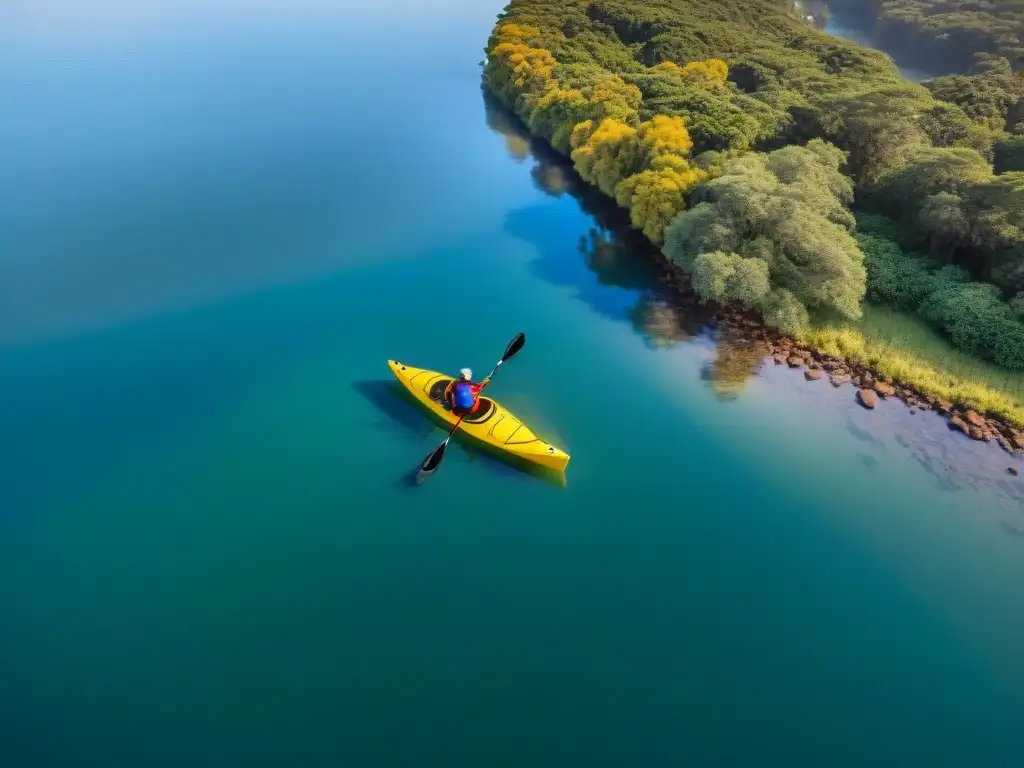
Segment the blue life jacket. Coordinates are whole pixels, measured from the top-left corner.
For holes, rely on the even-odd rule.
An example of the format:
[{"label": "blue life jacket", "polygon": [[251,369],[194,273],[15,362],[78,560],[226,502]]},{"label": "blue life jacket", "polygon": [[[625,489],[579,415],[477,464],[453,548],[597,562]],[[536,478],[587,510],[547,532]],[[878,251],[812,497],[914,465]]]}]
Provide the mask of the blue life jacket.
[{"label": "blue life jacket", "polygon": [[463,409],[469,409],[474,405],[475,399],[469,382],[464,381],[460,381],[455,384],[452,394],[453,407]]}]

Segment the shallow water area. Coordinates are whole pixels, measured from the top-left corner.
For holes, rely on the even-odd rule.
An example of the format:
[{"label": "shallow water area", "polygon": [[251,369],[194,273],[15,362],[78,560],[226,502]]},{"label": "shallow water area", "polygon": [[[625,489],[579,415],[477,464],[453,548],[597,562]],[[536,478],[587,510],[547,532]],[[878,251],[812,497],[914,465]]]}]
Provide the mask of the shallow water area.
[{"label": "shallow water area", "polygon": [[[3,102],[0,229],[0,554],[0,766],[450,765],[1015,765],[1024,748],[1023,480],[1006,475],[1007,455],[951,432],[938,417],[885,401],[872,413],[855,406],[852,387],[836,389],[717,339],[705,318],[680,314],[661,298],[648,267],[608,215],[578,195],[571,179],[480,94],[478,59],[499,7],[461,0],[440,9],[394,0],[374,4],[191,2],[172,9],[101,1],[86,15],[68,1],[24,5],[1,33]],[[418,487],[408,475],[446,433],[395,391],[387,359],[451,373],[466,365],[485,374],[517,331],[528,341],[487,390],[542,437],[572,454],[564,486],[541,481],[454,440],[437,475]]]}]

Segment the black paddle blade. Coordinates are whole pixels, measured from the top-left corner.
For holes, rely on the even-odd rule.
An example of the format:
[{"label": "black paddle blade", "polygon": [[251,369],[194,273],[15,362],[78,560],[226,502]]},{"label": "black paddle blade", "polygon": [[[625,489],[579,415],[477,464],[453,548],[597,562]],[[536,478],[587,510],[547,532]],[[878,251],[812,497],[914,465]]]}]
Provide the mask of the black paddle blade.
[{"label": "black paddle blade", "polygon": [[435,472],[441,464],[447,444],[447,439],[427,456],[420,465],[417,474],[417,483],[421,483]]},{"label": "black paddle blade", "polygon": [[522,349],[525,343],[525,334],[521,332],[509,343],[504,354],[501,359],[502,364]]}]

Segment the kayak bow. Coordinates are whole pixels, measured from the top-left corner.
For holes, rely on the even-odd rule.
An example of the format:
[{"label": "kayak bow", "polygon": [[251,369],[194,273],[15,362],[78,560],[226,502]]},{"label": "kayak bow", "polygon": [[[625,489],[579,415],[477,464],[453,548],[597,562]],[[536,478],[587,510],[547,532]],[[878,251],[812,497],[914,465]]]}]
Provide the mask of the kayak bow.
[{"label": "kayak bow", "polygon": [[[479,412],[468,416],[462,421],[459,431],[465,433],[497,452],[555,471],[563,471],[571,457],[563,451],[541,440],[513,414],[494,400],[481,395]],[[387,364],[393,374],[419,402],[450,426],[454,426],[458,418],[443,406],[443,393],[453,377],[437,372],[413,367],[390,359]]]}]

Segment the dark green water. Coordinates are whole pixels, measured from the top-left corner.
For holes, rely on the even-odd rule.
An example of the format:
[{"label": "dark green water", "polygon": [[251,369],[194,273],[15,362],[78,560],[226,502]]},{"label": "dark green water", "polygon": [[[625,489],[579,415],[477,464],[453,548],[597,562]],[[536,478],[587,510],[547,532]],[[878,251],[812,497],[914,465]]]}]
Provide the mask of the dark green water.
[{"label": "dark green water", "polygon": [[[687,336],[654,302],[628,248],[613,245],[584,257],[577,243],[596,223],[572,194],[551,195],[559,179],[481,99],[477,61],[499,7],[461,0],[442,10],[399,0],[369,4],[188,2],[173,12],[104,1],[86,9],[55,0],[22,7],[2,32],[0,147],[0,766],[316,766],[1019,765],[1024,753],[1024,485],[1006,475],[1007,456],[948,432],[941,420],[888,403],[872,414],[853,406],[851,393],[770,365],[728,398],[710,377],[746,352],[741,344],[718,350],[710,330]],[[451,449],[438,476],[417,489],[402,478],[444,435],[389,387],[386,358],[449,371],[468,364],[483,374],[520,329],[528,345],[494,380],[493,395],[573,456],[563,489],[461,448]]]}]

